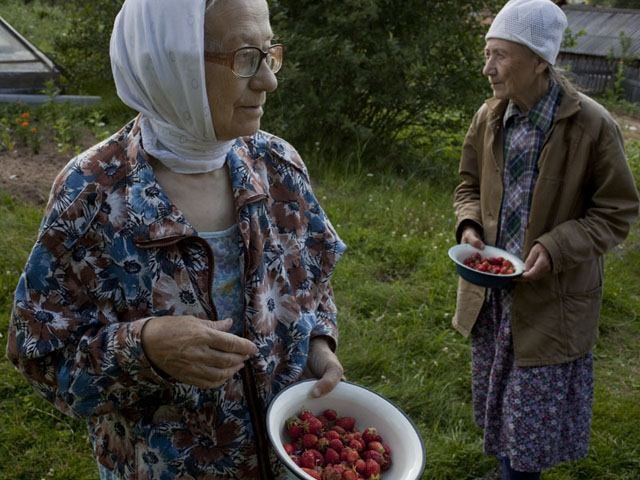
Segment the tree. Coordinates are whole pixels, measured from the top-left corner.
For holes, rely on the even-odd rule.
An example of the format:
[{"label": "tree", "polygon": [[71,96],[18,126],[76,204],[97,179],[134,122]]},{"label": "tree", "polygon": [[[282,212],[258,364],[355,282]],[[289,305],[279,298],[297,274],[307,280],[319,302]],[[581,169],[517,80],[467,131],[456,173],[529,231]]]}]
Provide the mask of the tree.
[{"label": "tree", "polygon": [[345,148],[369,151],[382,160],[393,151],[399,151],[397,142],[409,126],[426,125],[426,112],[451,108],[476,109],[486,93],[486,80],[481,76],[483,35],[487,27],[481,23],[487,10],[497,11],[496,1],[350,0],[278,0],[271,3],[273,29],[286,45],[285,64],[281,76],[281,86],[269,104],[267,122],[286,134],[296,145],[311,148],[317,144],[326,151],[337,153]]}]

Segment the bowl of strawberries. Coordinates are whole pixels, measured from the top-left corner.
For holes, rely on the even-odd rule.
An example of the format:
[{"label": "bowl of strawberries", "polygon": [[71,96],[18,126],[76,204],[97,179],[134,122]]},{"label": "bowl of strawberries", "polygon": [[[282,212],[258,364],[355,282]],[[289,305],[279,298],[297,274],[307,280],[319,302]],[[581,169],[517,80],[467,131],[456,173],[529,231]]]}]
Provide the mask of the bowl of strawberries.
[{"label": "bowl of strawberries", "polygon": [[474,284],[488,288],[503,288],[507,286],[516,278],[522,275],[525,267],[523,261],[516,256],[502,249],[486,245],[482,250],[477,249],[469,244],[459,244],[449,249],[448,254],[455,264],[457,272],[464,279]]},{"label": "bowl of strawberries", "polygon": [[328,394],[319,398],[313,398],[310,394],[316,380],[305,380],[290,386],[280,392],[270,403],[267,413],[267,432],[276,454],[287,471],[288,478],[306,480],[358,480],[362,479],[379,480],[414,480],[420,478],[425,467],[426,457],[423,441],[411,419],[389,400],[367,388],[343,380]]}]

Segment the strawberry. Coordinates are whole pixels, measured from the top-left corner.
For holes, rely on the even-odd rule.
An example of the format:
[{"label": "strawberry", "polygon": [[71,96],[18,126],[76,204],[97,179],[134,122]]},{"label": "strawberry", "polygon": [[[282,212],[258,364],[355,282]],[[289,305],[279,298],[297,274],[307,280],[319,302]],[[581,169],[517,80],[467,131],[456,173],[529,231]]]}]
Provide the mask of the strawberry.
[{"label": "strawberry", "polygon": [[302,466],[302,470],[306,473],[313,478],[317,480],[322,480],[321,474],[316,470],[311,468],[303,467]]},{"label": "strawberry", "polygon": [[340,435],[344,435],[346,432],[346,430],[342,427],[336,424],[331,429],[331,430],[336,432],[340,434]]},{"label": "strawberry", "polygon": [[366,444],[370,443],[368,442],[376,441],[380,442],[382,439],[380,435],[378,433],[376,428],[372,427],[367,427],[362,433],[362,437]]},{"label": "strawberry", "polygon": [[319,437],[317,441],[316,447],[319,451],[324,453],[329,446],[330,444],[330,440],[325,437]]},{"label": "strawberry", "polygon": [[304,468],[313,468],[317,465],[316,460],[316,458],[312,450],[306,450],[300,455],[299,459],[300,463],[300,466]]},{"label": "strawberry", "polygon": [[372,459],[367,459],[365,462],[365,469],[364,474],[365,478],[371,479],[380,478],[380,473],[381,469],[379,463]]},{"label": "strawberry", "polygon": [[340,417],[336,419],[336,426],[340,426],[340,427],[344,428],[345,431],[349,431],[349,432],[353,431],[355,427],[356,421],[354,417],[344,416],[346,417]]},{"label": "strawberry", "polygon": [[340,456],[341,460],[346,462],[350,464],[353,464],[360,456],[357,451],[351,448],[347,447],[346,447],[340,452]]},{"label": "strawberry", "polygon": [[307,449],[311,449],[316,448],[316,447],[318,443],[318,438],[315,434],[307,433],[302,436],[302,444],[303,448]]},{"label": "strawberry", "polygon": [[380,465],[384,462],[384,459],[382,455],[378,452],[374,450],[367,450],[362,454],[362,458],[366,460],[372,459],[373,460]]},{"label": "strawberry", "polygon": [[300,411],[298,415],[298,418],[303,421],[307,421],[309,418],[314,417],[313,413],[311,411],[304,409]]},{"label": "strawberry", "polygon": [[323,427],[322,422],[315,417],[311,416],[313,417],[310,417],[306,420],[307,424],[305,430],[309,433],[311,433],[317,435],[322,431]]},{"label": "strawberry", "polygon": [[385,449],[383,445],[378,441],[372,441],[367,444],[367,449],[376,451],[382,455],[385,453]]},{"label": "strawberry", "polygon": [[338,464],[340,461],[340,455],[337,451],[332,448],[327,448],[324,454],[324,459],[326,464]]},{"label": "strawberry", "polygon": [[321,476],[322,480],[341,480],[342,476],[342,472],[337,470],[331,465],[330,465],[323,469]]},{"label": "strawberry", "polygon": [[329,430],[325,432],[324,432],[323,436],[329,440],[340,439],[340,433],[334,430]]},{"label": "strawberry", "polygon": [[287,454],[290,456],[294,453],[296,449],[294,444],[290,443],[284,443],[283,446]]},{"label": "strawberry", "polygon": [[301,421],[295,417],[291,417],[285,422],[287,432],[292,439],[296,439],[301,437],[304,433],[304,428]]},{"label": "strawberry", "polygon": [[337,418],[337,413],[335,410],[331,409],[325,409],[322,414],[327,420],[331,421],[335,421]]},{"label": "strawberry", "polygon": [[350,440],[349,445],[350,448],[352,448],[357,451],[360,452],[364,450],[364,444],[360,441],[354,438],[355,439]]},{"label": "strawberry", "polygon": [[354,470],[346,469],[342,474],[342,480],[356,480],[358,479],[358,475]]},{"label": "strawberry", "polygon": [[363,475],[365,471],[366,465],[366,461],[361,458],[357,459],[354,465],[355,470],[361,475]]},{"label": "strawberry", "polygon": [[333,449],[338,452],[339,452],[345,447],[340,439],[331,439],[329,443],[329,447]]}]

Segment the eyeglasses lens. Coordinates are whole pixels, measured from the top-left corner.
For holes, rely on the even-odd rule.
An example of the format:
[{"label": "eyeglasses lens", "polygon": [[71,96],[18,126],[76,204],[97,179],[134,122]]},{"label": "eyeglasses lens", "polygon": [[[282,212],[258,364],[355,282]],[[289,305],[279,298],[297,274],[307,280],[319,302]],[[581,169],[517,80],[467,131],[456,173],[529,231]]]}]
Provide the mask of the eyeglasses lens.
[{"label": "eyeglasses lens", "polygon": [[235,73],[241,77],[250,77],[256,74],[259,70],[262,59],[266,57],[266,62],[268,67],[273,73],[277,73],[280,69],[282,64],[282,55],[283,51],[281,45],[270,47],[266,54],[259,49],[254,47],[250,47],[242,48],[236,51],[234,58],[233,68]]}]

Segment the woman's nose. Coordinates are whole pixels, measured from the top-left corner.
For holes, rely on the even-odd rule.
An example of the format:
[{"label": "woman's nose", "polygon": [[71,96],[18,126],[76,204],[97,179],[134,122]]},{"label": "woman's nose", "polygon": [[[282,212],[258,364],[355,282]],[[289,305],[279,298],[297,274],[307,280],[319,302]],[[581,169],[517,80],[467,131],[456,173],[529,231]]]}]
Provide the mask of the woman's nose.
[{"label": "woman's nose", "polygon": [[486,60],[483,67],[482,72],[483,76],[491,76],[495,74],[495,69],[492,64],[489,60]]},{"label": "woman's nose", "polygon": [[278,83],[276,75],[273,72],[267,65],[266,61],[263,61],[260,66],[259,70],[251,79],[251,85],[253,89],[258,90],[263,90],[269,93],[275,91],[277,87]]}]

